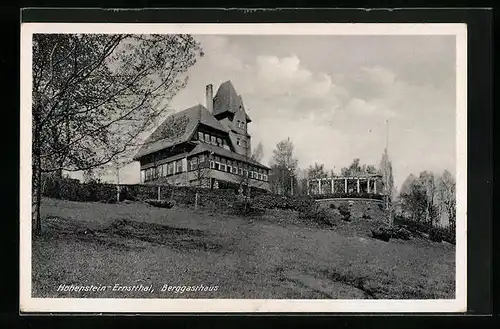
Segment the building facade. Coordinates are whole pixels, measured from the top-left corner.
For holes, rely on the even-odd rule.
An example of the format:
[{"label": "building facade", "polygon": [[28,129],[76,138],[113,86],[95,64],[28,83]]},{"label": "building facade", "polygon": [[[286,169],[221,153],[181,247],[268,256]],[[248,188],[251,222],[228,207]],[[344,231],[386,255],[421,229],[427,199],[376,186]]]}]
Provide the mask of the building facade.
[{"label": "building facade", "polygon": [[141,178],[141,183],[168,184],[182,186],[194,186],[214,188],[231,188],[239,186],[248,186],[269,191],[269,168],[251,159],[251,138],[247,128],[251,120],[245,110],[241,96],[237,94],[231,82],[227,81],[221,84],[214,98],[212,85],[206,85],[206,106],[199,104],[171,115],[151,134],[133,159],[140,162]]}]

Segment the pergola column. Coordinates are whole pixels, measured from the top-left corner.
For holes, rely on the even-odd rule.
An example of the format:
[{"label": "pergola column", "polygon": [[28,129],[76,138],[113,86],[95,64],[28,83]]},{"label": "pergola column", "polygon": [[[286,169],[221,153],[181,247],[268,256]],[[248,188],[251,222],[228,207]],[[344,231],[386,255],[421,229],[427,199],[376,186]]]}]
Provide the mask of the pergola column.
[{"label": "pergola column", "polygon": [[369,195],[370,191],[370,179],[367,179],[367,192]]},{"label": "pergola column", "polygon": [[377,182],[378,181],[374,180],[374,192],[376,195],[377,191]]},{"label": "pergola column", "polygon": [[307,195],[310,195],[310,181],[311,180],[307,179]]},{"label": "pergola column", "polygon": [[345,187],[345,193],[347,193],[348,185],[348,181],[346,177],[345,180],[345,185],[344,183]]},{"label": "pergola column", "polygon": [[331,193],[334,194],[334,180],[332,177],[331,182]]},{"label": "pergola column", "polygon": [[320,195],[322,193],[321,188],[321,179],[318,179],[318,189]]},{"label": "pergola column", "polygon": [[359,195],[360,191],[360,180],[361,179],[357,178],[357,192]]}]

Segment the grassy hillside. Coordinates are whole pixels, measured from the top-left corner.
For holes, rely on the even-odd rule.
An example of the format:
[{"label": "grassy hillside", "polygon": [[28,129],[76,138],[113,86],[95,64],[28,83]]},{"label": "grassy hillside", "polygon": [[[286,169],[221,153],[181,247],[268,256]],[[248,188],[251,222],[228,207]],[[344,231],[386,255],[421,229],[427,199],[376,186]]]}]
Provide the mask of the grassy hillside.
[{"label": "grassy hillside", "polygon": [[[377,218],[363,220],[354,215],[353,222],[339,222],[337,226],[327,229],[312,226],[300,221],[293,211],[267,211],[264,216],[251,219],[183,208],[165,209],[157,208],[141,203],[125,203],[115,204],[71,202],[45,198],[42,203],[43,235],[33,240],[33,297],[156,298],[333,298],[343,299],[366,298],[423,298],[454,298],[455,248],[451,245],[420,240],[382,242],[369,237],[369,229],[377,224]],[[153,285],[154,292],[57,292],[59,284],[96,285]],[[163,284],[219,286],[216,292],[160,292]],[[365,211],[373,211],[373,217],[382,216],[382,212],[373,208]]]}]

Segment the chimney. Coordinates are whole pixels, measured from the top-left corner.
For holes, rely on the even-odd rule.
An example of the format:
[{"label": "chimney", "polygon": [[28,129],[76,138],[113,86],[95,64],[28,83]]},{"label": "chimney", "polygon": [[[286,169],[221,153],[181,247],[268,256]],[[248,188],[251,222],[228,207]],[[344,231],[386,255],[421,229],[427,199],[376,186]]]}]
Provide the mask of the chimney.
[{"label": "chimney", "polygon": [[213,112],[213,88],[212,84],[208,84],[206,87],[206,106],[207,110],[211,113]]}]

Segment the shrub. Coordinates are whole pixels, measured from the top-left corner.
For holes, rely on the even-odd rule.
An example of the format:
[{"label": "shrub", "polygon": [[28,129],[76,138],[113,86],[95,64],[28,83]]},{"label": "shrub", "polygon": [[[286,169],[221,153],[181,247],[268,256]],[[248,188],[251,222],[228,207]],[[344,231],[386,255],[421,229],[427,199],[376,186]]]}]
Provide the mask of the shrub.
[{"label": "shrub", "polygon": [[443,236],[442,232],[438,229],[431,229],[429,233],[429,240],[433,241],[434,242],[442,242],[443,240]]},{"label": "shrub", "polygon": [[355,193],[357,192],[351,193],[338,192],[336,193],[330,193],[326,194],[316,195],[316,198],[321,199],[343,198],[356,198],[354,199],[361,198],[371,199],[382,200],[383,196],[379,194],[367,193]]},{"label": "shrub", "polygon": [[410,235],[411,235],[410,231],[409,231],[404,228],[400,226],[396,226],[392,228],[391,233],[391,237],[396,239],[409,240],[410,240]]},{"label": "shrub", "polygon": [[351,217],[351,211],[349,205],[345,203],[342,203],[338,208],[338,210],[344,221],[350,221]]},{"label": "shrub", "polygon": [[242,199],[238,198],[237,200],[233,202],[233,204],[232,209],[234,214],[240,216],[260,216],[264,214],[265,213],[265,209],[263,208],[251,199]]},{"label": "shrub", "polygon": [[253,199],[255,203],[261,205],[259,206],[265,209],[271,209],[294,210],[299,211],[305,210],[311,207],[315,202],[313,198],[304,196],[302,197],[289,197],[273,194],[267,193],[269,194],[262,194],[256,195]]},{"label": "shrub", "polygon": [[313,207],[317,206],[317,204],[312,197],[307,196],[303,196],[301,197],[296,197],[291,199],[291,205],[292,203],[291,209],[299,212],[307,210]]},{"label": "shrub", "polygon": [[389,241],[392,235],[390,228],[386,227],[380,227],[376,230],[371,230],[372,236],[373,238],[381,240],[387,242]]},{"label": "shrub", "polygon": [[299,214],[299,218],[305,220],[311,221],[321,226],[326,226],[330,227],[335,225],[335,221],[332,214],[330,210],[319,206],[320,205],[314,205],[307,209],[303,209]]},{"label": "shrub", "polygon": [[153,200],[149,199],[151,200],[146,200],[147,203],[153,206],[157,207],[170,209],[171,208],[175,205],[175,202],[171,200]]},{"label": "shrub", "polygon": [[364,213],[363,212],[362,218],[365,219],[371,219],[372,218],[371,215]]},{"label": "shrub", "polygon": [[337,208],[334,203],[331,203],[329,206],[330,209],[336,209]]}]

